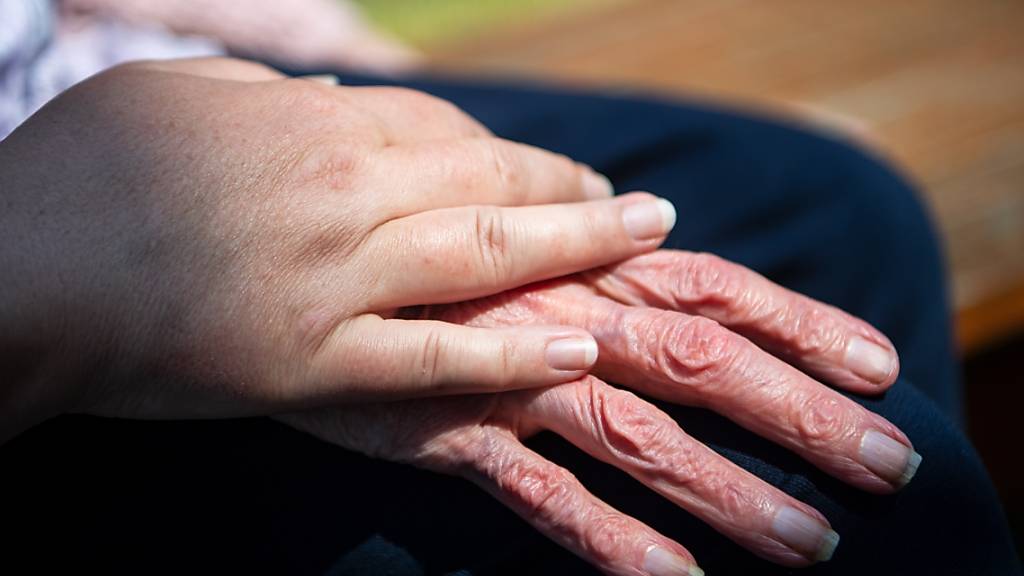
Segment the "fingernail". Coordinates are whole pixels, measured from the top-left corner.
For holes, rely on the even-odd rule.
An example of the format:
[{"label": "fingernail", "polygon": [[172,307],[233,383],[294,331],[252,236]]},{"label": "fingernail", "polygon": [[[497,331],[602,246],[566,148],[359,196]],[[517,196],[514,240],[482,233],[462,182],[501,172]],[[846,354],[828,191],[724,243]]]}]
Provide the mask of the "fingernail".
[{"label": "fingernail", "polygon": [[908,484],[915,474],[922,460],[921,456],[911,448],[883,433],[874,430],[870,430],[863,435],[860,448],[861,463],[878,476],[900,488]]},{"label": "fingernail", "polygon": [[336,86],[340,84],[340,80],[338,76],[331,74],[321,74],[317,75],[308,75],[298,76],[298,78],[333,86]]},{"label": "fingernail", "polygon": [[623,224],[629,234],[636,240],[645,240],[664,236],[674,227],[676,220],[676,211],[673,205],[667,200],[659,198],[655,201],[638,202],[625,207],[622,214]]},{"label": "fingernail", "polygon": [[614,187],[610,180],[602,174],[598,173],[585,166],[582,178],[583,189],[585,196],[589,199],[604,199],[613,196],[614,192]]},{"label": "fingernail", "polygon": [[546,362],[552,369],[571,371],[589,369],[595,362],[598,355],[598,347],[596,341],[589,338],[565,338],[552,341],[546,347]]},{"label": "fingernail", "polygon": [[650,576],[704,576],[704,571],[684,558],[662,547],[655,546],[646,551],[643,567]]},{"label": "fingernail", "polygon": [[808,558],[817,561],[826,561],[831,558],[839,541],[839,535],[817,519],[793,507],[784,507],[778,511],[773,521],[772,525],[776,538],[786,545]]},{"label": "fingernail", "polygon": [[879,384],[887,380],[893,371],[896,360],[895,355],[890,351],[874,343],[859,337],[854,337],[849,343],[846,350],[846,365],[855,373],[865,379]]}]

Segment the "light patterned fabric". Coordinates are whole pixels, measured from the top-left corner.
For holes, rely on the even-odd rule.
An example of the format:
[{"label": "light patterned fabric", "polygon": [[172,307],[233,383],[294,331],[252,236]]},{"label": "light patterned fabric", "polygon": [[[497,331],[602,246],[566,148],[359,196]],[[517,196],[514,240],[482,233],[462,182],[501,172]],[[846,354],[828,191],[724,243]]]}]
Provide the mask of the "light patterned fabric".
[{"label": "light patterned fabric", "polygon": [[170,58],[218,55],[224,52],[220,44],[208,39],[176,36],[157,26],[129,24],[105,18],[76,19],[59,17],[59,3],[48,0],[0,0],[0,120],[0,139],[4,138],[29,116],[49,100],[72,85],[106,68],[129,60]]}]

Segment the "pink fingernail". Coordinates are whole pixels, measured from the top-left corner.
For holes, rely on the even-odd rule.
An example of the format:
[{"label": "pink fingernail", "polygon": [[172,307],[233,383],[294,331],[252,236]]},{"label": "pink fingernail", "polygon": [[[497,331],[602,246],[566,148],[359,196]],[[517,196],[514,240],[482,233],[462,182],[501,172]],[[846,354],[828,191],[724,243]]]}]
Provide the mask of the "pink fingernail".
[{"label": "pink fingernail", "polygon": [[774,519],[772,525],[775,536],[784,544],[808,558],[817,561],[826,561],[831,558],[839,541],[839,535],[817,519],[795,508],[787,506],[779,510]]},{"label": "pink fingernail", "polygon": [[869,430],[864,434],[860,446],[860,460],[862,464],[878,476],[899,488],[905,486],[914,476],[922,460],[921,456],[911,448],[883,433],[873,430]]},{"label": "pink fingernail", "polygon": [[625,207],[622,213],[623,224],[628,234],[637,240],[646,240],[660,237],[665,235],[674,227],[676,220],[676,211],[673,205],[667,200],[659,198],[653,201],[636,202]]},{"label": "pink fingernail", "polygon": [[895,354],[879,345],[859,337],[853,337],[848,344],[845,356],[845,361],[848,368],[861,377],[871,382],[878,384],[885,382],[891,375],[895,367],[896,361]]},{"label": "pink fingernail", "polygon": [[652,546],[645,554],[643,569],[651,576],[704,576],[704,571],[684,558],[664,548],[657,546]]},{"label": "pink fingernail", "polygon": [[598,347],[596,341],[591,338],[565,338],[549,342],[546,348],[545,355],[546,363],[552,368],[556,370],[572,371],[589,369],[595,363],[598,355]]}]

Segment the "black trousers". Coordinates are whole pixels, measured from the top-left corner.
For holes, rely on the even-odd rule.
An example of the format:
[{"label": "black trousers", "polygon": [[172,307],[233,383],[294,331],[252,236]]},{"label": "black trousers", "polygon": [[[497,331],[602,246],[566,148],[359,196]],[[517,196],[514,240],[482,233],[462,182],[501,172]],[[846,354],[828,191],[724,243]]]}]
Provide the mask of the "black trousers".
[{"label": "black trousers", "polygon": [[[530,441],[534,448],[569,468],[596,494],[687,546],[708,574],[1020,574],[1020,567],[999,505],[982,464],[961,431],[958,368],[953,355],[944,272],[933,229],[912,188],[881,161],[833,138],[696,103],[664,102],[622,94],[598,95],[529,87],[425,79],[404,83],[453,101],[502,136],[562,152],[607,174],[621,191],[640,189],[671,198],[680,220],[667,243],[668,248],[709,251],[751,267],[779,283],[845,309],[875,324],[893,340],[901,355],[902,377],[885,397],[856,400],[905,430],[925,459],[914,481],[896,496],[867,496],[825,475],[799,459],[712,413],[661,404],[688,432],[752,472],[823,512],[843,538],[832,561],[808,569],[786,570],[757,559],[619,471],[592,460],[558,438],[542,435]],[[592,569],[532,531],[526,524],[466,482],[350,454],[264,419],[214,422],[141,423],[66,416],[40,426],[0,448],[0,517],[17,532],[0,561],[42,572],[59,565],[110,572],[241,572],[303,574],[591,574]],[[384,79],[344,76],[344,83],[390,83]]]}]

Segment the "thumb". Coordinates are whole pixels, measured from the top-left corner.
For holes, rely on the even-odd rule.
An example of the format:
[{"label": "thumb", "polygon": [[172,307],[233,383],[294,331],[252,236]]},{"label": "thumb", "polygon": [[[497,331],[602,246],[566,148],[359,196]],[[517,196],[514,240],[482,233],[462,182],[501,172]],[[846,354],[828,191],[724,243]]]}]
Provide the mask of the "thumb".
[{"label": "thumb", "polygon": [[598,352],[597,343],[590,334],[578,328],[561,326],[525,326],[502,328],[477,328],[430,320],[384,319],[376,315],[367,314],[349,320],[329,336],[315,357],[313,369],[315,387],[343,400],[394,400],[416,397],[489,392],[554,385],[579,379],[595,364]]}]

